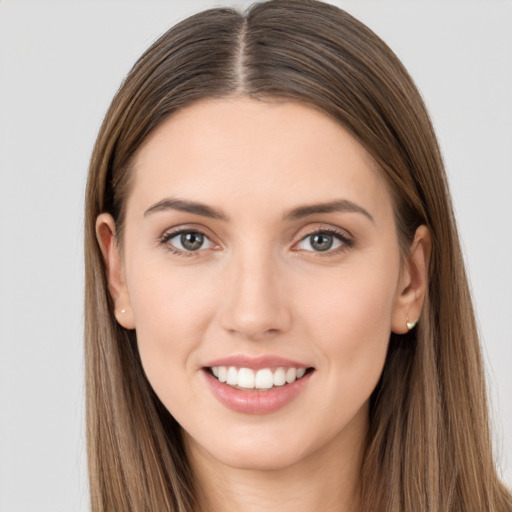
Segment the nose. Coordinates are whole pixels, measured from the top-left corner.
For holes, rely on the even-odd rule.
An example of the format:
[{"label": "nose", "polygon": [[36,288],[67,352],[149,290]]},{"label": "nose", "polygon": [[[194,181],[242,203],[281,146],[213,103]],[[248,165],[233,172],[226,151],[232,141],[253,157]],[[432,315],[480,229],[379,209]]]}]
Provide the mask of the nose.
[{"label": "nose", "polygon": [[289,303],[282,277],[279,272],[278,264],[270,255],[252,252],[245,257],[240,257],[231,262],[231,271],[225,282],[224,294],[225,300],[221,316],[221,326],[231,334],[249,340],[257,341],[274,337],[288,330],[292,319]]}]

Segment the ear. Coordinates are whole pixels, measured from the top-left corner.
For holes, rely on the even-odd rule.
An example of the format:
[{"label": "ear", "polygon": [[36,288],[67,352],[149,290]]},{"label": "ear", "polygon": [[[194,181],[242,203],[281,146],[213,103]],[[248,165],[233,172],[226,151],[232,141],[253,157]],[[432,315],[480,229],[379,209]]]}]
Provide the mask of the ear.
[{"label": "ear", "polygon": [[422,225],[417,228],[414,239],[411,246],[409,254],[405,262],[400,281],[394,310],[392,320],[392,331],[397,334],[403,334],[409,331],[408,322],[416,324],[420,316],[428,286],[428,276],[431,247],[431,239],[430,232],[426,226]]},{"label": "ear", "polygon": [[120,325],[127,329],[135,329],[134,317],[130,302],[127,284],[125,278],[123,264],[116,238],[116,228],[114,220],[110,214],[102,213],[97,217],[96,224],[96,236],[104,258],[110,293],[114,303],[116,319]]}]

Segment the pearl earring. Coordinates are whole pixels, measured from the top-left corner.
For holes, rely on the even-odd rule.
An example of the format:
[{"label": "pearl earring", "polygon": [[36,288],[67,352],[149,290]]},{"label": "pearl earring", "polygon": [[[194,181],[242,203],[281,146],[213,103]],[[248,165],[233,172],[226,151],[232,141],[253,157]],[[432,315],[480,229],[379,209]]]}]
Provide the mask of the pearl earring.
[{"label": "pearl earring", "polygon": [[121,309],[121,314],[125,314],[126,310],[125,309]]},{"label": "pearl earring", "polygon": [[417,324],[417,320],[413,322],[409,322],[408,317],[406,320],[406,325],[408,330],[412,330],[416,325]]}]

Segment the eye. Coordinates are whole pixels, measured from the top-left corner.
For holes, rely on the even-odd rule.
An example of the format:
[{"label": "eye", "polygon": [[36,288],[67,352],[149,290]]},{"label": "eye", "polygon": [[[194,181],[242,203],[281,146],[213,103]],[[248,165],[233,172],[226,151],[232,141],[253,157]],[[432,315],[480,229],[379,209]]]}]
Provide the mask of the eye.
[{"label": "eye", "polygon": [[352,247],[352,241],[348,239],[345,235],[340,232],[322,229],[309,234],[305,237],[297,244],[297,248],[301,250],[320,252],[337,252],[336,249]]},{"label": "eye", "polygon": [[164,235],[162,239],[163,243],[168,245],[172,252],[179,253],[185,253],[196,252],[202,249],[208,249],[213,247],[214,245],[210,239],[204,234],[196,230],[183,230],[178,232],[174,232]]}]

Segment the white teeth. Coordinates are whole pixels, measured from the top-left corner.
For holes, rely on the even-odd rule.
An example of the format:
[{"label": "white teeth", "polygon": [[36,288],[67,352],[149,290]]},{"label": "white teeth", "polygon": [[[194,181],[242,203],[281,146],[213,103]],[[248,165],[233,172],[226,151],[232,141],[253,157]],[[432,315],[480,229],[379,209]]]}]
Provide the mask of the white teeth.
[{"label": "white teeth", "polygon": [[246,368],[241,368],[238,373],[238,386],[244,388],[251,389],[255,387],[255,378],[254,371],[250,369]]},{"label": "white teeth", "polygon": [[306,368],[286,368],[280,367],[273,371],[269,368],[260,369],[256,371],[249,368],[242,368],[220,366],[216,367],[211,367],[212,374],[221,382],[225,382],[229,385],[236,387],[247,389],[256,389],[263,390],[285,385],[286,383],[290,384],[304,376],[306,372]]},{"label": "white teeth", "polygon": [[259,389],[270,389],[273,385],[273,375],[271,369],[259,369],[256,374],[256,378],[255,387]]},{"label": "white teeth", "polygon": [[297,370],[294,368],[289,368],[286,372],[286,381],[287,383],[291,383],[295,381],[297,376]]},{"label": "white teeth", "polygon": [[273,378],[273,382],[274,386],[281,386],[285,384],[286,382],[286,372],[285,372],[284,368],[278,368],[274,373]]},{"label": "white teeth", "polygon": [[236,368],[234,367],[229,367],[227,371],[227,377],[226,381],[228,385],[237,386],[238,384],[238,372]]},{"label": "white teeth", "polygon": [[218,372],[218,380],[223,383],[224,382],[226,382],[227,378],[227,368],[225,367],[216,367],[212,368],[212,370],[213,371],[214,368],[216,368]]}]

